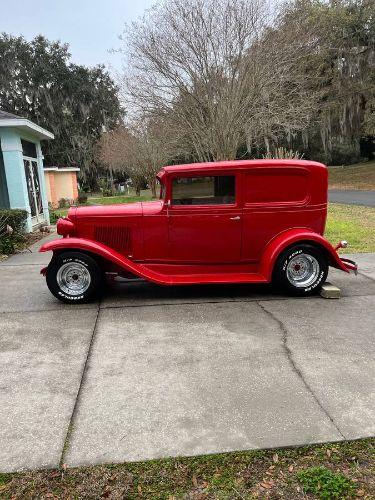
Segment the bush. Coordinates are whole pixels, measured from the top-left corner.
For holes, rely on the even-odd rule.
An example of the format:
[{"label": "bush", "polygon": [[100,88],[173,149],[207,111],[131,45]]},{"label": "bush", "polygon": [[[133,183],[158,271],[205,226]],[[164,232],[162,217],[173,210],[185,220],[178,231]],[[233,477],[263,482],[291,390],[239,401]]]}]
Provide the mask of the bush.
[{"label": "bush", "polygon": [[322,467],[312,467],[301,471],[297,473],[297,477],[302,484],[305,493],[311,493],[320,499],[325,500],[338,499],[352,497],[355,492],[355,483],[341,473],[335,473],[325,467],[321,466]]},{"label": "bush", "polygon": [[57,221],[60,217],[61,216],[57,213],[53,211],[51,211],[49,215],[50,215],[50,223],[51,225],[55,225],[57,222]]},{"label": "bush", "polygon": [[61,198],[58,202],[58,208],[69,208],[71,205],[72,204],[70,199],[66,198]]},{"label": "bush", "polygon": [[78,200],[77,198],[78,204],[81,204],[86,203],[88,198],[87,193],[81,192],[80,192],[78,196]]},{"label": "bush", "polygon": [[347,142],[341,143],[336,142],[333,146],[331,153],[331,165],[348,165],[356,163],[361,160],[360,149],[359,143],[356,142],[350,143]]},{"label": "bush", "polygon": [[108,188],[104,188],[103,190],[102,188],[102,193],[103,197],[110,197],[114,196],[114,194],[113,190]]},{"label": "bush", "polygon": [[289,149],[284,148],[286,147],[277,147],[274,151],[264,154],[263,157],[265,159],[302,159],[304,155],[296,151]]},{"label": "bush", "polygon": [[[0,254],[9,254],[13,253],[19,245],[25,241],[25,226],[27,218],[27,213],[25,210],[15,209],[0,209]],[[10,227],[13,231],[7,231],[7,227]]]},{"label": "bush", "polygon": [[55,225],[56,224],[58,219],[61,218],[66,217],[67,214],[66,211],[59,211],[57,208],[55,211],[51,211],[49,215],[50,217],[50,223],[51,225]]}]

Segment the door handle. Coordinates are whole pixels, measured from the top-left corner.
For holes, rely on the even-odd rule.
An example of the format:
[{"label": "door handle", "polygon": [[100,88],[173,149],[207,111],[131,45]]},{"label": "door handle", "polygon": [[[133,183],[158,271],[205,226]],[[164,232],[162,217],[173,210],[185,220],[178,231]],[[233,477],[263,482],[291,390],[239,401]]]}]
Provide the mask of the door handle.
[{"label": "door handle", "polygon": [[239,216],[234,216],[236,217],[231,217],[230,220],[240,220],[241,217]]}]

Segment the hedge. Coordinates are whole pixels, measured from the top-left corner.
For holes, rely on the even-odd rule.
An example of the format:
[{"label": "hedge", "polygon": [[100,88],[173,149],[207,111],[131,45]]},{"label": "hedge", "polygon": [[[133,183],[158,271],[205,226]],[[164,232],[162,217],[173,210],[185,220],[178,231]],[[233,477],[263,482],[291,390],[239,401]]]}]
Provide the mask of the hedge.
[{"label": "hedge", "polygon": [[[0,209],[0,254],[13,254],[19,244],[20,245],[25,239],[25,228],[27,217],[27,211],[19,209]],[[9,226],[13,229],[12,233],[7,233],[7,226]]]}]

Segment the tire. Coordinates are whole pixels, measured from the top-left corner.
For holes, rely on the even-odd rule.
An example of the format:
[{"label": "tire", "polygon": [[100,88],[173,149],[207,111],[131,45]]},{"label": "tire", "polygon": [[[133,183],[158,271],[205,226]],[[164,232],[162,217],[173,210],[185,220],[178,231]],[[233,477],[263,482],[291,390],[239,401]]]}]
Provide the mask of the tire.
[{"label": "tire", "polygon": [[297,244],[283,251],[280,255],[275,266],[273,280],[276,286],[287,292],[289,295],[298,296],[307,296],[317,294],[326,280],[328,273],[328,259],[324,252],[314,245],[308,244]]},{"label": "tire", "polygon": [[65,303],[77,304],[84,303],[94,300],[99,294],[103,280],[103,274],[96,260],[90,256],[81,252],[67,251],[54,256],[47,269],[46,278],[47,285],[52,294],[61,301]]}]

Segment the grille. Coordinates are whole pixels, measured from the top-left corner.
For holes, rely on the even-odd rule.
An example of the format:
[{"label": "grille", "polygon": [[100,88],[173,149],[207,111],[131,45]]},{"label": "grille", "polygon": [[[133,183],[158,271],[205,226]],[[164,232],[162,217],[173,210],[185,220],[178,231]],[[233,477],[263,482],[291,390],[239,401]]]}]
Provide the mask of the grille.
[{"label": "grille", "polygon": [[125,252],[130,253],[131,251],[131,235],[129,227],[115,227],[99,226],[95,227],[95,231],[94,236],[96,241],[100,242],[117,251],[121,253]]}]

